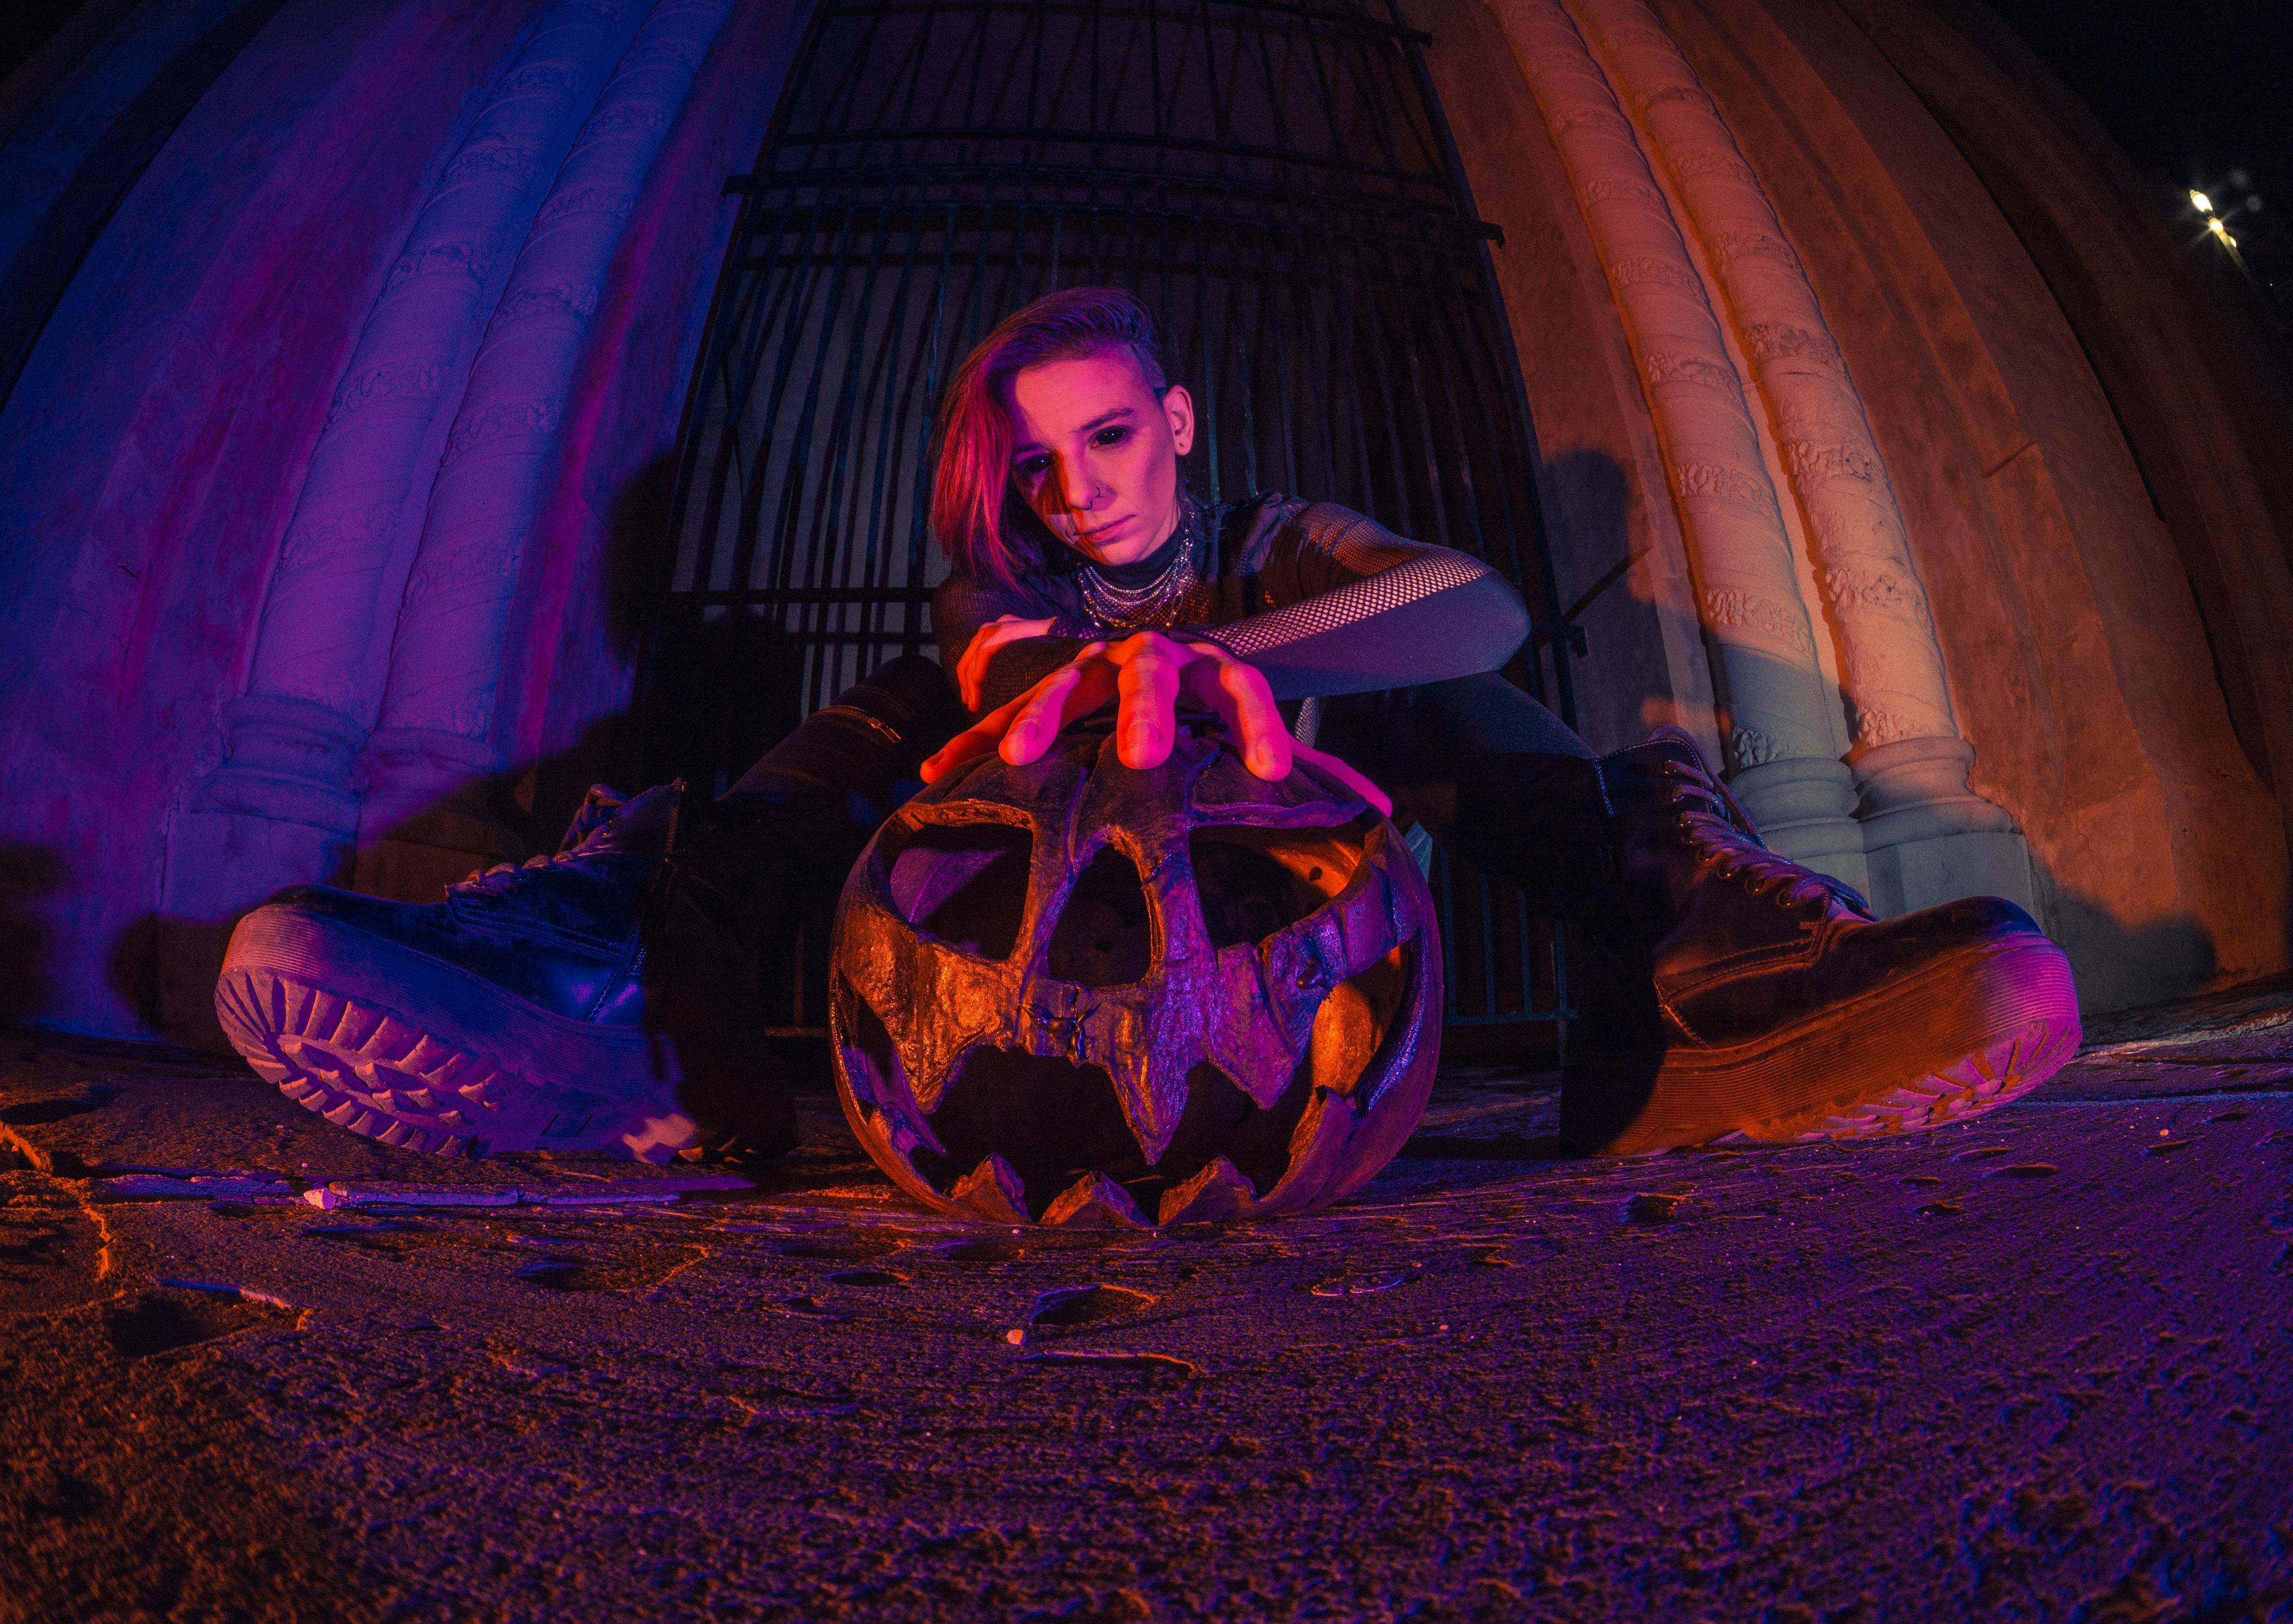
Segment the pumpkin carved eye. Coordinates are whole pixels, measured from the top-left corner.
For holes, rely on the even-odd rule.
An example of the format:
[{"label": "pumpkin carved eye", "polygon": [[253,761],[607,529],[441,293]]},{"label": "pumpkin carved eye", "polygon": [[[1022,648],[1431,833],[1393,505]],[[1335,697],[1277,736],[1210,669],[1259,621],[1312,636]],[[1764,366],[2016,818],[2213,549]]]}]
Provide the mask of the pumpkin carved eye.
[{"label": "pumpkin carved eye", "polygon": [[1342,890],[1358,861],[1358,839],[1349,851],[1334,831],[1273,829],[1245,826],[1202,826],[1188,831],[1189,852],[1207,927],[1213,948],[1257,944],[1309,915]]},{"label": "pumpkin carved eye", "polygon": [[1016,947],[1023,920],[1033,842],[1027,828],[1001,823],[926,824],[910,833],[890,868],[889,891],[894,910],[920,932],[977,956],[998,960],[1008,957]]}]

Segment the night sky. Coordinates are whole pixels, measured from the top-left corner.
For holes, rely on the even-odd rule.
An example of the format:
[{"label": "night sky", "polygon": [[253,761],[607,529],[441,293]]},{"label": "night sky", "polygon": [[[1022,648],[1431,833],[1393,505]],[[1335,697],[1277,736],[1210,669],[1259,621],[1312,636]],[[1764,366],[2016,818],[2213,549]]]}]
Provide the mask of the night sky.
[{"label": "night sky", "polygon": [[2161,212],[2182,226],[2191,245],[2218,255],[2185,194],[2195,188],[2215,203],[2257,279],[2266,287],[2281,327],[2293,327],[2293,116],[2288,113],[2288,80],[2293,77],[2293,4],[2277,0],[1989,0],[1989,4],[2090,108],[2143,175]]}]

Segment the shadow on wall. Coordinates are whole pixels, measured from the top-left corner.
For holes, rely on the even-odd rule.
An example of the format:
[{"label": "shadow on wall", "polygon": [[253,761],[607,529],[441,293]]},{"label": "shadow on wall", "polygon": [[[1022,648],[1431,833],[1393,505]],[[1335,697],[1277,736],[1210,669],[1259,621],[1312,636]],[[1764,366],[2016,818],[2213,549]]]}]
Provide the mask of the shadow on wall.
[{"label": "shadow on wall", "polygon": [[2041,925],[2072,956],[2081,1012],[2102,1012],[2135,1007],[2182,997],[2214,982],[2221,971],[2214,936],[2193,917],[2183,912],[2134,925],[2119,920],[2102,899],[2062,882],[2032,854],[2042,911]]},{"label": "shadow on wall", "polygon": [[[706,618],[698,607],[665,616],[659,607],[674,563],[671,527],[677,466],[673,454],[654,456],[623,487],[613,505],[593,579],[596,594],[587,612],[571,610],[557,629],[556,668],[569,674],[552,694],[553,708],[573,713],[608,704],[567,747],[461,788],[439,804],[456,803],[482,813],[502,846],[515,846],[521,855],[553,850],[593,783],[606,782],[628,794],[681,776],[704,787],[725,788],[800,721],[801,653],[780,630],[756,616],[730,612]],[[433,808],[409,818],[382,838],[417,838]],[[633,667],[636,692],[610,691]]]},{"label": "shadow on wall", "polygon": [[690,600],[662,603],[674,561],[668,554],[675,466],[666,456],[651,465],[617,505],[607,582],[619,653],[637,664],[640,674],[631,711],[625,719],[612,770],[635,788],[680,778],[721,792],[801,721],[805,651],[766,618],[733,607],[714,612]]},{"label": "shadow on wall", "polygon": [[[559,502],[527,555],[507,610],[510,632],[485,654],[499,697],[489,738],[448,738],[426,727],[405,725],[388,704],[360,760],[361,827],[347,861],[314,861],[308,851],[276,859],[257,852],[247,867],[270,882],[217,887],[241,914],[280,885],[325,883],[402,902],[434,903],[471,871],[554,851],[593,782],[632,788],[624,707],[647,606],[662,579],[676,466],[673,455],[650,457],[618,490],[604,525],[595,525],[587,502]],[[542,739],[560,745],[536,757],[518,749],[539,703]],[[503,744],[506,764],[497,771],[469,771],[496,743]],[[403,647],[393,652],[392,689],[405,676]],[[226,937],[236,916],[216,921]]]},{"label": "shadow on wall", "polygon": [[[2110,1011],[2180,997],[2217,982],[2224,974],[2215,937],[2193,915],[2182,912],[2131,924],[2117,916],[2108,901],[2051,872],[2033,851],[2030,860],[2039,922],[2074,957],[2082,1008]],[[1545,464],[1543,477],[1554,553],[1564,594],[1581,594],[1568,615],[1595,621],[1591,636],[1602,636],[1596,606],[1614,597],[1615,579],[1601,573],[1627,562],[1631,495],[1626,473],[1612,457],[1595,449],[1559,453]],[[1617,733],[1635,735],[1658,721],[1678,722],[1702,734],[1696,719],[1681,715],[1662,693],[1661,672],[1639,673],[1613,649],[1595,650],[1595,664],[1616,688],[1640,687],[1633,694],[1589,691],[1578,696],[1588,735],[1628,697],[1636,711],[1631,724],[1612,723]],[[1699,628],[1721,715],[1728,711],[1730,675],[1709,628]],[[1848,807],[1817,804],[1820,798],[1811,788],[1803,812],[1829,815],[1833,837],[1852,844],[1859,831],[1844,820]],[[1760,662],[1738,658],[1737,672],[1761,677]],[[1785,690],[1800,679],[1778,673],[1778,687]],[[2293,952],[2293,917],[2288,917],[2285,939]],[[1831,867],[1818,857],[1802,856],[1811,867]]]},{"label": "shadow on wall", "polygon": [[45,1010],[49,994],[49,927],[39,913],[42,903],[61,889],[62,864],[54,853],[44,847],[19,843],[0,843],[0,1020],[13,1021],[36,1016]]},{"label": "shadow on wall", "polygon": [[1685,724],[1701,739],[1714,731],[1708,704],[1684,705],[1668,665],[1667,642],[1699,634],[1681,627],[1668,636],[1663,623],[1680,610],[1649,600],[1627,575],[1641,555],[1633,552],[1631,483],[1626,470],[1605,451],[1576,448],[1545,460],[1539,481],[1560,617],[1582,628],[1587,641],[1584,656],[1574,660],[1577,731],[1598,750],[1616,749],[1637,742],[1657,720]]},{"label": "shadow on wall", "polygon": [[[155,911],[138,917],[119,935],[109,961],[109,982],[146,1030],[175,1043],[218,1053],[231,1052],[214,1012],[214,992],[231,934],[241,918],[286,884],[320,884],[356,889],[358,849],[344,842],[327,871],[298,878],[271,874],[275,886],[251,873],[271,865],[250,862],[251,893],[239,908],[216,917],[187,917]],[[516,860],[534,852],[555,851],[589,780],[586,780],[554,827],[545,828],[546,812],[537,804],[538,785],[569,782],[610,752],[618,716],[596,723],[572,747],[522,770],[474,779],[431,807],[393,827],[384,838],[397,841],[444,826],[466,825],[474,808],[520,849],[495,857],[431,846],[437,871],[454,879],[496,860]],[[435,895],[401,900],[434,902],[442,899],[442,888]]]},{"label": "shadow on wall", "polygon": [[1608,454],[1590,448],[1561,453],[1544,463],[1543,486],[1547,503],[1546,521],[1551,532],[1568,536],[1566,553],[1584,580],[1576,602],[1560,606],[1582,611],[1621,578],[1621,566],[1629,561],[1630,490],[1625,469]]}]

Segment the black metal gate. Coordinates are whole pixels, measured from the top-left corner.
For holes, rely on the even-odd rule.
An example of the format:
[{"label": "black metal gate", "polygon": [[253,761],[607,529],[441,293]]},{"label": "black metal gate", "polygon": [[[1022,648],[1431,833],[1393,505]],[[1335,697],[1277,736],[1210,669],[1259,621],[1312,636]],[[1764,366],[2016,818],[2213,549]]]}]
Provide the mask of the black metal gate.
[{"label": "black metal gate", "polygon": [[[1271,488],[1343,502],[1395,528],[1485,557],[1517,583],[1539,630],[1508,675],[1570,717],[1568,628],[1559,627],[1535,496],[1533,437],[1487,249],[1496,230],[1476,219],[1412,31],[1382,0],[822,0],[753,174],[727,183],[743,197],[681,435],[669,570],[651,610],[638,711],[645,782],[676,775],[723,787],[774,739],[885,657],[933,649],[928,599],[945,569],[926,535],[928,428],[951,368],[1001,315],[1057,286],[1128,286],[1157,309],[1203,425],[1188,473],[1199,494],[1222,499]],[[1440,870],[1453,950],[1452,1021],[1552,1020],[1567,1013],[1552,935],[1483,882]]]}]

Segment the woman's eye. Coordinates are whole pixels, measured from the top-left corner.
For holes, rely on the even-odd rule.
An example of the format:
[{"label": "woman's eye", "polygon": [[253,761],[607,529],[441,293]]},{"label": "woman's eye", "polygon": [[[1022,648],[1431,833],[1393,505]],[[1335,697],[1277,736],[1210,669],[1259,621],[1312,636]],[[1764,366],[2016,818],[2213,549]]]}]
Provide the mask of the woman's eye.
[{"label": "woman's eye", "polygon": [[1040,478],[1049,469],[1049,458],[1039,456],[1022,459],[1017,465],[1017,472],[1024,478],[1032,480]]},{"label": "woman's eye", "polygon": [[1110,427],[1101,431],[1094,439],[1093,443],[1099,446],[1110,446],[1118,444],[1128,436],[1128,429],[1121,427]]}]

